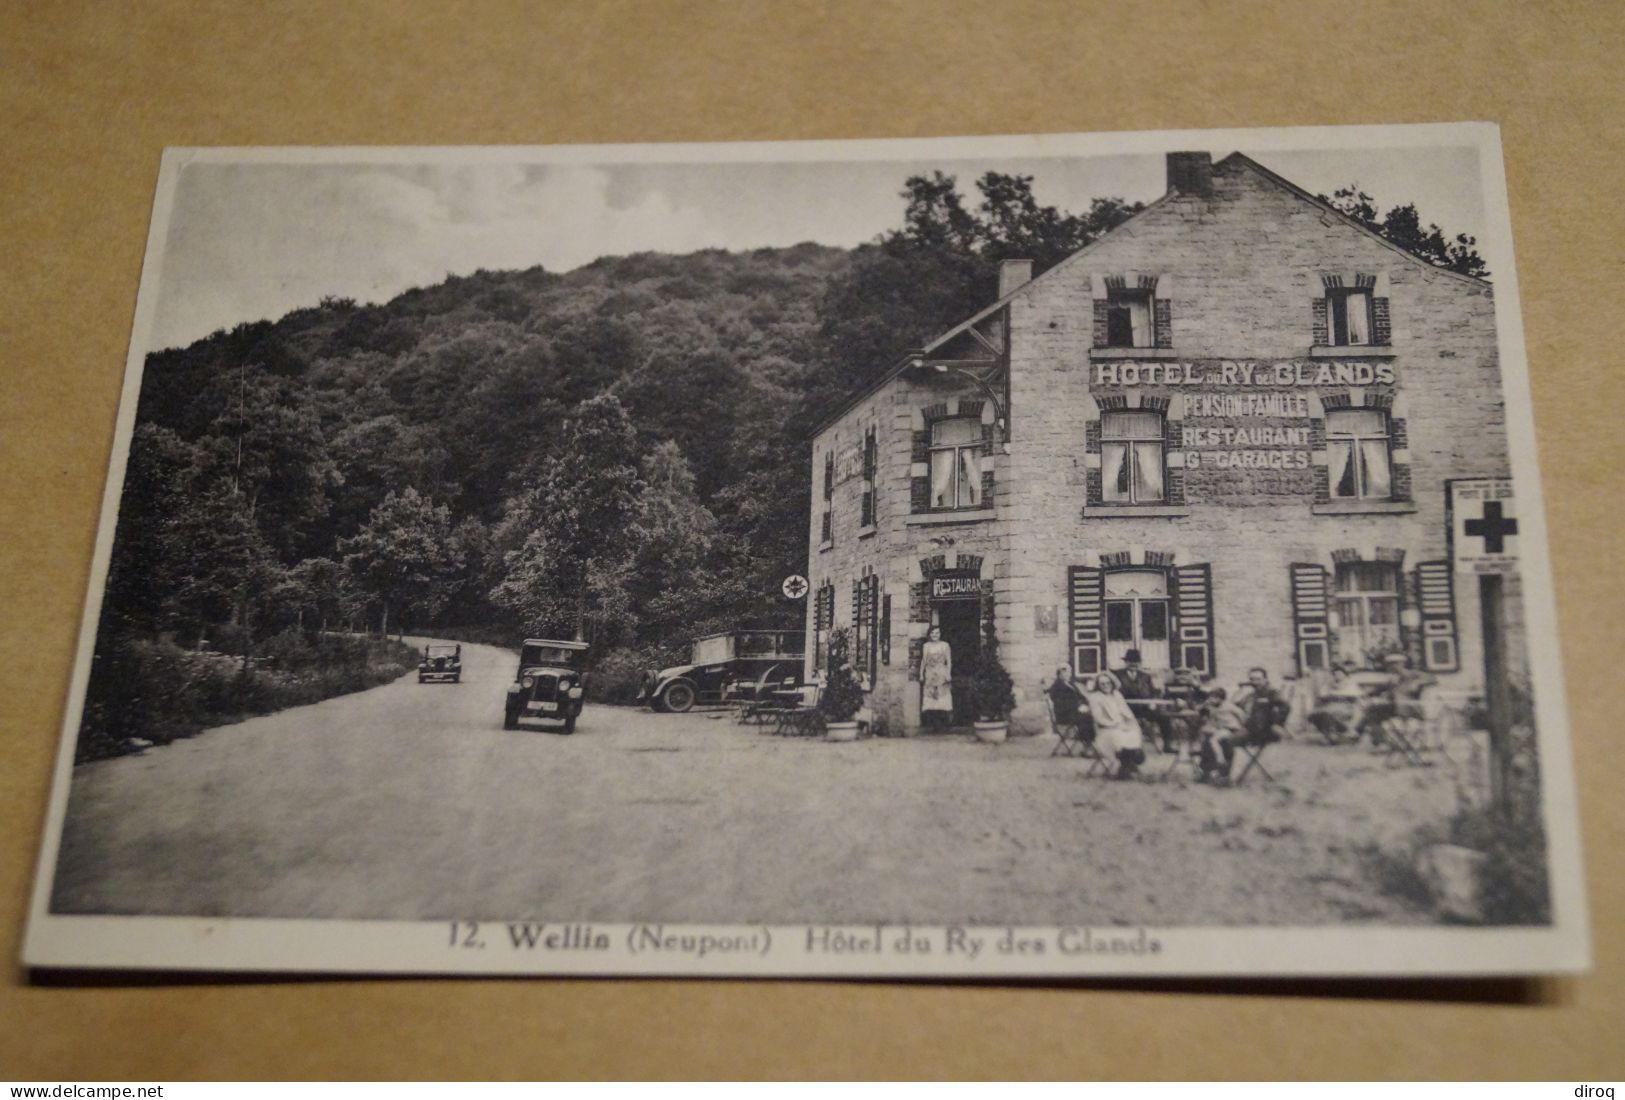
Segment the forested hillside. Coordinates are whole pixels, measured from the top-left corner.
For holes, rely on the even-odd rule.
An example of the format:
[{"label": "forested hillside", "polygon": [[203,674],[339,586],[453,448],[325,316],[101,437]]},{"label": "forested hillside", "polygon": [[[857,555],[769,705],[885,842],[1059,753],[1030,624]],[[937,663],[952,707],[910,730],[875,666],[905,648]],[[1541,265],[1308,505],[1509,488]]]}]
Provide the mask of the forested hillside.
[{"label": "forested hillside", "polygon": [[801,607],[780,597],[780,579],[806,566],[808,430],[822,413],[917,344],[994,298],[998,259],[1032,258],[1040,272],[1139,209],[1111,198],[1076,216],[1035,203],[1027,177],[985,175],[977,208],[967,208],[951,177],[910,178],[903,227],[852,252],[808,244],[783,249],[606,258],[562,275],[538,268],[455,277],[372,306],[334,298],[275,320],[255,321],[147,358],[85,719],[107,743],[152,733],[151,715],[188,653],[231,654],[245,685],[267,658],[287,661],[327,628],[472,630],[486,637],[582,636],[591,641],[600,682],[627,682],[636,669],[673,660],[693,635],[743,622],[800,621]]}]

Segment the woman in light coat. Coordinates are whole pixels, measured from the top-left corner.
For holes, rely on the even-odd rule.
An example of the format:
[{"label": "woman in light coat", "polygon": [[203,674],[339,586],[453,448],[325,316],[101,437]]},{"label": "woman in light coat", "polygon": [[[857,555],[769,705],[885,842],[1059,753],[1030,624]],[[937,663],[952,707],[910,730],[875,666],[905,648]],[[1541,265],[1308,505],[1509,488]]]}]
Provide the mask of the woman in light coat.
[{"label": "woman in light coat", "polygon": [[1090,691],[1085,694],[1096,729],[1096,746],[1104,758],[1117,761],[1116,778],[1133,779],[1144,760],[1143,737],[1139,721],[1119,689],[1117,678],[1111,672],[1102,672],[1095,677]]}]

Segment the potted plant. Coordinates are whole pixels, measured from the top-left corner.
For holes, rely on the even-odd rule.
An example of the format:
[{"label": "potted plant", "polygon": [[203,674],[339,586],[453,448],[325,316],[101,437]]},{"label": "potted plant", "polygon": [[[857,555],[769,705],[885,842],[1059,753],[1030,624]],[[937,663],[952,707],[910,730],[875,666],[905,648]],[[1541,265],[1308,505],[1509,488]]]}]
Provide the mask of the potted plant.
[{"label": "potted plant", "polygon": [[831,633],[829,644],[829,670],[825,686],[819,697],[817,706],[825,721],[827,739],[831,741],[852,741],[857,738],[858,726],[855,716],[864,704],[864,694],[847,659],[849,632],[846,628],[838,628]]},{"label": "potted plant", "polygon": [[1001,662],[998,653],[998,643],[993,623],[987,620],[984,624],[984,641],[977,669],[972,682],[972,694],[976,717],[974,728],[977,739],[989,743],[1003,743],[1008,736],[1009,716],[1015,705],[1012,678]]}]

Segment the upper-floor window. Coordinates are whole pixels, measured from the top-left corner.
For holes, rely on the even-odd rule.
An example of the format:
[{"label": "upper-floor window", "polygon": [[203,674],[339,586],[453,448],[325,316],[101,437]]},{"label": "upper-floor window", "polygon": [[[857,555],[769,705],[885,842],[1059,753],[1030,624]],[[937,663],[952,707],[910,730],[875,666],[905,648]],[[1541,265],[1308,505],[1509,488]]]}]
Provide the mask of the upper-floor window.
[{"label": "upper-floor window", "polygon": [[1102,499],[1107,502],[1130,503],[1162,503],[1166,498],[1164,417],[1157,411],[1119,411],[1104,413],[1102,423]]},{"label": "upper-floor window", "polygon": [[1327,439],[1327,459],[1331,497],[1335,499],[1389,499],[1392,494],[1390,440],[1386,413],[1379,409],[1342,409],[1327,411],[1325,423]]},{"label": "upper-floor window", "polygon": [[870,427],[865,434],[863,457],[863,471],[864,487],[861,505],[861,525],[866,527],[875,524],[875,489],[874,484],[877,474],[877,449],[875,428]]},{"label": "upper-floor window", "polygon": [[962,417],[937,421],[932,425],[930,455],[930,505],[932,509],[976,508],[982,506],[982,489],[980,462],[983,446],[982,424],[978,418]]},{"label": "upper-floor window", "polygon": [[1113,287],[1108,290],[1106,320],[1106,347],[1146,348],[1155,346],[1155,313],[1152,290],[1148,288],[1123,288]]},{"label": "upper-floor window", "polygon": [[1335,287],[1327,289],[1327,304],[1329,335],[1333,346],[1362,346],[1372,344],[1373,318],[1373,295],[1369,287],[1354,288]]}]

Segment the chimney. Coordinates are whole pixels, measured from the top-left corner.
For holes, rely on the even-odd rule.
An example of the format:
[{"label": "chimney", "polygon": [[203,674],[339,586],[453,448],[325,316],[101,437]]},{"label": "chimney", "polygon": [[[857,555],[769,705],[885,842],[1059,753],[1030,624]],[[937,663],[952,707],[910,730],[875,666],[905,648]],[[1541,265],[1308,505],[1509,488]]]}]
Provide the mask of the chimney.
[{"label": "chimney", "polygon": [[1167,190],[1171,193],[1194,195],[1207,198],[1212,196],[1212,165],[1211,154],[1207,152],[1169,152],[1166,157]]},{"label": "chimney", "polygon": [[1032,279],[1033,260],[1027,259],[1008,259],[1001,262],[999,272],[998,298],[1002,299]]}]

